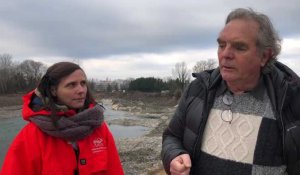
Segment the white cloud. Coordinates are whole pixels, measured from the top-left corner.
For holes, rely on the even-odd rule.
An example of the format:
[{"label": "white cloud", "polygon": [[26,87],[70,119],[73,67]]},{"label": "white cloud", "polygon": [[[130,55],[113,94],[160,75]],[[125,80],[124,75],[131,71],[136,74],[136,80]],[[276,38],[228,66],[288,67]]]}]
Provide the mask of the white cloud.
[{"label": "white cloud", "polygon": [[[3,23],[2,24],[0,20],[0,39],[1,37],[0,44],[0,51],[3,53],[10,53],[8,54],[15,53],[21,53],[24,55],[36,55],[39,51],[40,48],[33,47],[35,42],[35,37],[33,33],[22,31],[22,29]],[[14,55],[18,57],[18,54]]]},{"label": "white cloud", "polygon": [[299,75],[300,75],[300,38],[284,38],[282,44],[282,52],[279,58],[280,61],[288,66],[293,70]]},{"label": "white cloud", "polygon": [[272,20],[276,28],[285,40],[283,42],[283,49],[279,59],[290,64],[296,71],[300,66],[297,60],[300,56],[299,49],[300,23],[296,22],[300,13],[300,1],[294,0],[273,0],[272,3],[266,1],[252,0],[246,0],[242,2],[233,0],[220,0],[202,1],[188,0],[184,1],[178,0],[169,1],[161,0],[112,0],[108,1],[88,0],[84,1],[75,0],[71,3],[67,0],[37,1],[31,0],[23,1],[18,0],[5,2],[0,7],[0,53],[6,53],[10,54],[19,61],[26,59],[32,59],[43,62],[49,65],[58,61],[71,61],[78,58],[90,77],[102,79],[108,77],[113,79],[118,78],[149,76],[162,77],[171,76],[171,70],[177,62],[186,61],[190,70],[199,59],[216,58],[216,37],[223,26],[227,15],[231,10],[240,7],[249,7],[267,14]]},{"label": "white cloud", "polygon": [[217,58],[216,49],[207,49],[205,50],[190,50],[179,52],[173,52],[161,54],[146,53],[142,54],[133,54],[127,55],[115,56],[104,58],[94,58],[85,60],[83,66],[84,70],[86,70],[88,77],[100,79],[104,79],[108,78],[113,79],[123,79],[131,77],[133,78],[144,77],[158,77],[163,78],[167,77],[172,76],[172,70],[176,63],[182,61],[186,62],[189,69],[191,69],[195,65],[197,61],[204,60],[211,58]]},{"label": "white cloud", "polygon": [[297,56],[299,60],[300,52],[300,38],[284,38],[282,42],[282,53],[283,57],[288,57],[286,58],[295,57]]}]

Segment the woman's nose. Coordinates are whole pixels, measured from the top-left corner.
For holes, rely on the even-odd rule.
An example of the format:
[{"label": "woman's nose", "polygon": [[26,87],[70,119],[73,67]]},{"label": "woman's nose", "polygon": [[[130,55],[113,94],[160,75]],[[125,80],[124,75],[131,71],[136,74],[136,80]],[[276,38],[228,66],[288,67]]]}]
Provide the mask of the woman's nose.
[{"label": "woman's nose", "polygon": [[79,93],[84,92],[86,88],[86,86],[84,85],[78,85],[77,90]]}]

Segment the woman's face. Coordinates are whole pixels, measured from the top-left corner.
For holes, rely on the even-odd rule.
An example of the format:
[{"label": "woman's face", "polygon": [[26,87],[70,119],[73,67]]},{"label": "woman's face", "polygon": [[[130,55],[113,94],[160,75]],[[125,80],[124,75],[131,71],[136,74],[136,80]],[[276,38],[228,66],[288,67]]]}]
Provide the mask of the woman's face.
[{"label": "woman's face", "polygon": [[85,73],[80,69],[78,69],[69,75],[61,79],[61,80],[56,89],[54,89],[51,91],[53,95],[57,97],[57,103],[61,105],[65,105],[69,107],[69,108],[78,109],[83,107],[86,98],[87,90],[87,82]]}]

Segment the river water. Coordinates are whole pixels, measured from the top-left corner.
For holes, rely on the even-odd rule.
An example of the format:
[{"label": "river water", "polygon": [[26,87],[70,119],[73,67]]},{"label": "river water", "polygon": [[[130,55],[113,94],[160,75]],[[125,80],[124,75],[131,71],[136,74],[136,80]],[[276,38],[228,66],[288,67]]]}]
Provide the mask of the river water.
[{"label": "river water", "polygon": [[[0,120],[0,169],[3,162],[3,160],[9,146],[14,138],[21,129],[22,127],[26,125],[26,121],[23,120],[22,117],[12,117],[14,118],[9,118]],[[109,125],[109,127],[115,139],[116,138],[126,138],[135,137],[143,135],[147,133],[148,129],[147,127],[139,126],[131,126],[113,125]],[[113,120],[115,119],[136,118],[136,116],[132,116],[130,113],[122,111],[116,111],[111,109],[111,105],[109,104],[105,104],[106,109],[104,113],[105,119],[107,121]]]}]

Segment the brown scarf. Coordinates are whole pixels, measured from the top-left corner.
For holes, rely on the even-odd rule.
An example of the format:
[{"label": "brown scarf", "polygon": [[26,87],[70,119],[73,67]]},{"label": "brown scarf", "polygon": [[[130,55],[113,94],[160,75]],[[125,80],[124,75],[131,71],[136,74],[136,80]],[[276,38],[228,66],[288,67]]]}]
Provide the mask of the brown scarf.
[{"label": "brown scarf", "polygon": [[54,137],[61,138],[65,140],[72,141],[76,141],[80,140],[84,138],[90,134],[97,128],[100,126],[104,119],[103,112],[104,112],[104,108],[100,105],[96,105],[95,107],[87,109],[81,112],[80,112],[73,116],[69,117],[61,116],[57,122],[57,127],[56,125],[55,127],[53,122],[49,116],[44,116],[40,115],[31,117],[30,120],[31,121],[35,124],[45,133]]}]

